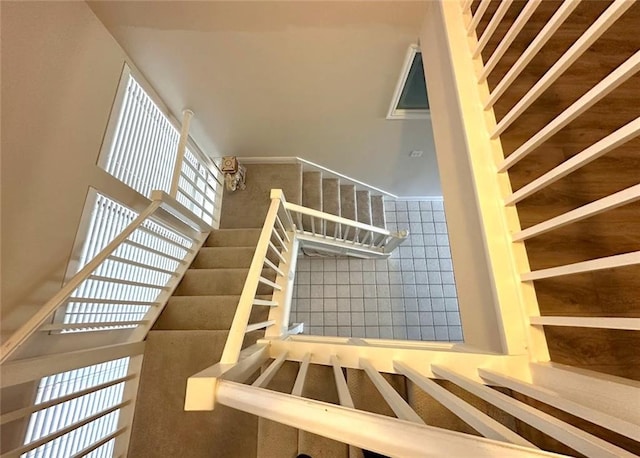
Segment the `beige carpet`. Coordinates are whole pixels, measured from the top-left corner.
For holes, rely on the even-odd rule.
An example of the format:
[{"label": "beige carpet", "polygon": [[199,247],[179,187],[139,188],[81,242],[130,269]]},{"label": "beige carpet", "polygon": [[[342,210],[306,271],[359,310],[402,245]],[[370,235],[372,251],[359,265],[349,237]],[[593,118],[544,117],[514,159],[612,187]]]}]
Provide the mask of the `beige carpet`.
[{"label": "beige carpet", "polygon": [[302,166],[298,164],[247,164],[246,189],[233,192],[225,191],[223,201],[221,223],[220,228],[262,228],[270,203],[270,189],[282,189],[288,202],[302,204]]}]

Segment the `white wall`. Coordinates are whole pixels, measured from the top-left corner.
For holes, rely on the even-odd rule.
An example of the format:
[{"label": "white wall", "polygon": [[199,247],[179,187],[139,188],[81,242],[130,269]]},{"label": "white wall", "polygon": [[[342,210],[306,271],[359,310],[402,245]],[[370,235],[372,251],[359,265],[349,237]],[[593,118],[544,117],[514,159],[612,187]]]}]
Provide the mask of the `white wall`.
[{"label": "white wall", "polygon": [[426,79],[429,83],[428,88],[437,158],[444,200],[462,324],[466,343],[491,351],[504,351],[495,306],[496,300],[492,291],[493,278],[490,274],[471,168],[464,135],[464,129],[459,110],[457,94],[451,81],[455,81],[439,2],[432,2],[426,16],[420,37]]},{"label": "white wall", "polygon": [[2,331],[16,327],[34,307],[43,304],[61,287],[88,189],[90,185],[121,197],[126,195],[124,187],[95,165],[125,59],[124,52],[84,2],[2,2],[2,142],[2,229],[1,233],[2,247],[1,309],[3,316]]}]

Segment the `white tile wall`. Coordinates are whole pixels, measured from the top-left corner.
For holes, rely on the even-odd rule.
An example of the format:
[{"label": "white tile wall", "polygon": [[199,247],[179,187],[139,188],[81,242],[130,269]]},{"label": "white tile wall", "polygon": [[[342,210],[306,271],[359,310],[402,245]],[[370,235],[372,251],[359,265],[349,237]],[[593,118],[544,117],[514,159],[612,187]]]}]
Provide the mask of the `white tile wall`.
[{"label": "white tile wall", "polygon": [[346,258],[317,258],[304,256],[299,259],[292,303],[291,322],[305,322],[305,333],[317,335],[447,341],[462,341],[463,339],[446,225],[442,201],[398,201],[384,203],[388,230],[410,229],[410,237],[386,260],[362,260]]}]

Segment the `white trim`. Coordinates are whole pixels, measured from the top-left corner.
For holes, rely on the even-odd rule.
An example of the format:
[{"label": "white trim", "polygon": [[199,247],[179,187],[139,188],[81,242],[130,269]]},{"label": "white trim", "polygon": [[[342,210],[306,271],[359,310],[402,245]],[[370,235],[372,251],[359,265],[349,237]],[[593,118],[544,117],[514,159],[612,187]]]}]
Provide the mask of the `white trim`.
[{"label": "white trim", "polygon": [[386,116],[386,120],[400,120],[431,119],[430,110],[414,110],[398,109],[397,107],[404,87],[405,87],[410,70],[416,54],[421,51],[418,44],[410,44],[402,66],[400,75],[394,91],[389,109]]},{"label": "white trim", "polygon": [[383,200],[394,201],[443,201],[443,196],[400,196],[395,199],[385,199]]},{"label": "white trim", "polygon": [[321,165],[297,156],[283,156],[261,157],[256,157],[250,156],[246,157],[238,156],[238,158],[242,163],[249,164],[302,164],[304,172],[310,169],[314,171],[319,171],[333,178],[337,178],[344,181],[342,184],[349,184],[354,185],[358,188],[362,188],[371,192],[375,195],[379,194],[392,199],[399,199],[400,197],[389,192],[356,179],[340,173]]}]

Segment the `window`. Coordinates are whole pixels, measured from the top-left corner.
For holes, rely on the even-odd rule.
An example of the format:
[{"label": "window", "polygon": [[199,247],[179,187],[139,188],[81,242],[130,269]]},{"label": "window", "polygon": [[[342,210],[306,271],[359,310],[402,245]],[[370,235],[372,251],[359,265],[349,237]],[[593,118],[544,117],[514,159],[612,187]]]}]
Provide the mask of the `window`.
[{"label": "window", "polygon": [[430,115],[429,104],[423,67],[422,54],[418,45],[411,45],[408,50],[402,69],[400,77],[395,90],[389,110],[387,115],[387,119],[429,119]]}]

